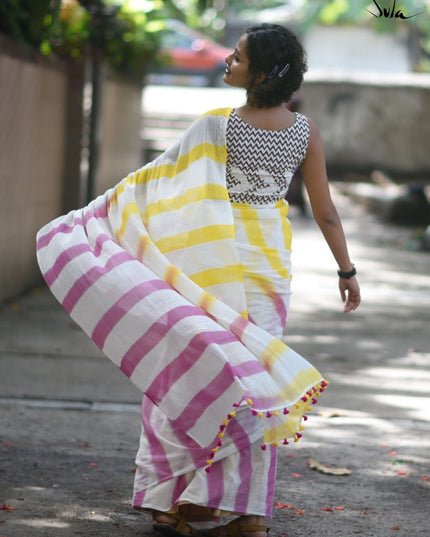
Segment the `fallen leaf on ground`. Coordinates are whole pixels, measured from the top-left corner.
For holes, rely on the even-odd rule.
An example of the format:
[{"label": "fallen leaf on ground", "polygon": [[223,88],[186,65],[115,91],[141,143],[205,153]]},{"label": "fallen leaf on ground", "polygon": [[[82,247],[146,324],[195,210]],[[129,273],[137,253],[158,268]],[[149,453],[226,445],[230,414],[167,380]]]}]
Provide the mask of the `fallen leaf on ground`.
[{"label": "fallen leaf on ground", "polygon": [[324,507],[319,509],[322,511],[333,512],[333,508],[329,507]]},{"label": "fallen leaf on ground", "polygon": [[295,510],[295,514],[300,515],[304,515],[306,511],[304,510]]},{"label": "fallen leaf on ground", "polygon": [[397,472],[396,473],[396,474],[401,476],[408,475],[408,472],[403,471],[399,471]]},{"label": "fallen leaf on ground", "polygon": [[347,416],[347,413],[337,409],[331,409],[323,410],[325,409],[320,409],[318,413],[318,414],[324,418],[328,418],[345,417]]},{"label": "fallen leaf on ground", "polygon": [[94,467],[98,467],[98,463],[92,462],[91,463],[90,461],[89,466]]},{"label": "fallen leaf on ground", "polygon": [[420,480],[426,481],[430,481],[430,477],[424,476],[420,478],[422,479]]},{"label": "fallen leaf on ground", "polygon": [[285,503],[276,502],[275,504],[275,508],[281,508],[293,509],[293,506],[291,504]]},{"label": "fallen leaf on ground", "polygon": [[400,527],[399,526],[395,526],[389,529],[393,530],[400,530]]},{"label": "fallen leaf on ground", "polygon": [[9,511],[16,510],[16,508],[14,507],[9,506],[3,503],[0,507],[0,510],[4,510]]},{"label": "fallen leaf on ground", "polygon": [[298,473],[291,473],[291,476],[297,478],[303,477],[302,476],[302,474]]},{"label": "fallen leaf on ground", "polygon": [[335,506],[334,508],[335,510],[339,510],[341,511],[345,509],[344,507],[340,506]]},{"label": "fallen leaf on ground", "polygon": [[310,468],[324,474],[331,475],[350,475],[351,471],[349,469],[345,468],[333,468],[329,466],[323,465],[313,459],[309,459],[309,464]]}]

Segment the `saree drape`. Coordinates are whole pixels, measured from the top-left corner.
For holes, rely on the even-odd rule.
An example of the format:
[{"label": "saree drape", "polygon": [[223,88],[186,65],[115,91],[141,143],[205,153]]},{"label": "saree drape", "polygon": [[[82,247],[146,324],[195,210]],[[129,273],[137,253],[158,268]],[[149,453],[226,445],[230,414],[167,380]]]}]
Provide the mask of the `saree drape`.
[{"label": "saree drape", "polygon": [[[236,248],[233,210],[225,184],[226,146],[225,139],[226,125],[231,109],[217,109],[206,114],[193,124],[178,143],[158,158],[130,175],[84,208],[60,217],[43,227],[37,235],[37,256],[42,273],[50,289],[71,316],[104,352],[167,417],[176,429],[184,433],[207,452],[206,460],[194,460],[195,467],[211,466],[223,444],[223,431],[239,407],[247,407],[250,415],[263,423],[265,444],[301,437],[301,419],[327,385],[321,375],[312,365],[281,341],[248,319],[243,267]],[[270,235],[282,233],[282,229],[271,228],[254,214],[256,232]],[[277,305],[276,282],[259,282]],[[267,263],[272,266],[282,260],[273,247],[267,249]]]}]

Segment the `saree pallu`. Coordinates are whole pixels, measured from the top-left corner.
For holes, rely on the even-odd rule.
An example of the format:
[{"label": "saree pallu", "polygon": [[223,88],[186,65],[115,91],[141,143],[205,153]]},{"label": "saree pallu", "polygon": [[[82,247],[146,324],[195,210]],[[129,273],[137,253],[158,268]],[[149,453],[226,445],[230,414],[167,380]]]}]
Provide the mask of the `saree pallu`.
[{"label": "saree pallu", "polygon": [[[37,238],[37,256],[42,273],[50,289],[71,316],[104,352],[166,417],[179,434],[184,434],[201,449],[200,457],[192,457],[194,468],[206,467],[209,472],[224,445],[224,431],[239,409],[257,422],[258,433],[243,430],[239,438],[225,446],[225,451],[236,452],[238,443],[259,437],[262,443],[274,444],[301,436],[301,419],[326,385],[320,373],[308,362],[275,336],[248,319],[246,287],[251,283],[264,291],[281,319],[285,313],[276,291],[277,283],[247,275],[237,249],[234,211],[245,209],[231,207],[225,185],[226,146],[225,141],[226,123],[232,109],[219,109],[206,114],[190,127],[180,142],[155,160],[129,176],[85,207],[54,220],[39,231]],[[256,232],[279,237],[284,250],[284,235],[257,219]],[[276,247],[268,246],[267,262],[271,268],[282,262]],[[252,231],[244,225],[245,233]]]}]

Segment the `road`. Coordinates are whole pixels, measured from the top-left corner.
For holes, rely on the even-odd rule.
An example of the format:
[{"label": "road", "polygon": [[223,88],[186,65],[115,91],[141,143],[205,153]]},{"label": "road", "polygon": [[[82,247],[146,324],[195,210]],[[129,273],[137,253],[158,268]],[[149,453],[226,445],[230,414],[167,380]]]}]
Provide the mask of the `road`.
[{"label": "road", "polygon": [[238,106],[244,103],[245,99],[245,93],[243,90],[229,87],[223,88],[203,88],[199,87],[150,85],[144,89],[142,99],[142,107],[144,111],[149,111],[152,113],[160,112],[164,114],[194,114],[197,116],[206,111],[215,108],[221,107]]}]

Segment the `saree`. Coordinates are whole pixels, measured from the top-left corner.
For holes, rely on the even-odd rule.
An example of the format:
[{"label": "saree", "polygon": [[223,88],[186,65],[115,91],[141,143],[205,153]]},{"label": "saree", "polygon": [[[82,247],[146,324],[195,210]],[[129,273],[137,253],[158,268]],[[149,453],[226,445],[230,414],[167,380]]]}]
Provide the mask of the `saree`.
[{"label": "saree", "polygon": [[[243,267],[235,244],[235,219],[225,183],[226,149],[226,124],[232,109],[218,109],[206,113],[189,128],[181,140],[152,162],[126,177],[114,187],[81,209],[72,211],[45,225],[37,234],[37,257],[41,271],[49,288],[73,319],[167,419],[177,433],[187,435],[199,456],[189,456],[188,465],[210,472],[213,464],[222,457],[235,452],[244,441],[255,442],[260,436],[263,447],[300,439],[303,427],[302,419],[328,384],[308,361],[248,317]],[[258,426],[241,427],[234,440],[226,440],[224,431],[240,412],[246,423],[258,422]],[[268,280],[259,283],[272,301],[283,315],[276,293],[276,284]],[[282,231],[269,227],[250,209],[259,233],[278,234]],[[266,258],[273,265],[272,255]]]}]

